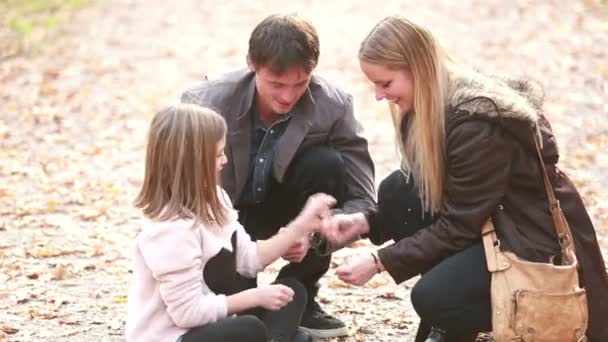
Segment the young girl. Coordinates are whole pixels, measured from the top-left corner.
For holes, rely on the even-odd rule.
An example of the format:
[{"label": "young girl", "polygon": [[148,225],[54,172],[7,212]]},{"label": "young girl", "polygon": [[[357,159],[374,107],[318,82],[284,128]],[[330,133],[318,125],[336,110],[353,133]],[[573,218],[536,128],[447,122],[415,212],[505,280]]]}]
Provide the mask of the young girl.
[{"label": "young girl", "polygon": [[307,300],[304,287],[296,280],[286,279],[274,284],[249,289],[245,277],[253,277],[267,265],[286,253],[294,245],[318,227],[323,216],[336,201],[331,197],[323,194],[313,195],[297,218],[278,234],[268,240],[253,242],[237,220],[237,215],[227,195],[218,185],[219,173],[226,162],[224,153],[226,128],[225,120],[214,111],[193,105],[181,104],[163,109],[154,117],[149,130],[144,183],[135,203],[149,220],[136,240],[134,275],[129,296],[128,318],[126,333],[128,341],[196,342],[229,341],[306,341],[307,337],[296,331]]}]

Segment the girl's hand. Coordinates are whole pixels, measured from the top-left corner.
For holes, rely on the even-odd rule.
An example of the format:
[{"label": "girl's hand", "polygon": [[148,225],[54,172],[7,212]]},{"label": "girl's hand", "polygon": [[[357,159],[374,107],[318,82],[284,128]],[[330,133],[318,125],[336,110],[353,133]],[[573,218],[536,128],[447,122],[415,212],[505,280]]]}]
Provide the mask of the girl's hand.
[{"label": "girl's hand", "polygon": [[269,284],[271,285],[262,286],[255,289],[256,290],[254,294],[257,298],[258,307],[259,306],[268,310],[275,311],[279,310],[292,301],[294,294],[293,290],[285,285],[277,284]]},{"label": "girl's hand", "polygon": [[294,263],[298,263],[302,261],[308,252],[310,245],[310,239],[307,235],[298,240],[292,245],[291,245],[287,251],[282,257],[284,259],[290,262]]},{"label": "girl's hand", "polygon": [[378,273],[378,268],[371,254],[367,253],[367,254],[358,255],[345,264],[340,266],[336,269],[336,273],[339,278],[346,283],[358,286],[361,286],[368,282],[374,275]]},{"label": "girl's hand", "polygon": [[318,193],[310,196],[307,201],[304,207],[298,216],[294,221],[298,222],[297,227],[304,234],[308,234],[320,229],[323,221],[328,215],[330,210],[336,203],[336,199],[329,195],[322,193]]}]

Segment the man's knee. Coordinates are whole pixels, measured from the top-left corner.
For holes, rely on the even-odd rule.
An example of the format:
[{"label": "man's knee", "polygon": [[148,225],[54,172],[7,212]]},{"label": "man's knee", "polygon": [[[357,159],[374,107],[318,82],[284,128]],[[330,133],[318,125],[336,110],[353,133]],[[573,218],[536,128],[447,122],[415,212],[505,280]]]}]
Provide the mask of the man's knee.
[{"label": "man's knee", "polygon": [[286,278],[277,279],[275,283],[284,285],[292,289],[294,292],[293,302],[300,306],[300,305],[304,306],[307,301],[307,290],[303,284],[298,280],[292,277]]},{"label": "man's knee", "polygon": [[343,189],[345,169],[344,160],[338,151],[330,147],[324,146],[314,146],[297,153],[288,170],[285,181],[293,190],[308,192],[325,192],[338,197]]},{"label": "man's knee", "polygon": [[294,171],[299,170],[305,171],[307,175],[314,176],[339,176],[344,169],[344,162],[342,157],[338,151],[333,148],[326,146],[313,146],[297,153],[290,166],[290,172],[293,168]]}]

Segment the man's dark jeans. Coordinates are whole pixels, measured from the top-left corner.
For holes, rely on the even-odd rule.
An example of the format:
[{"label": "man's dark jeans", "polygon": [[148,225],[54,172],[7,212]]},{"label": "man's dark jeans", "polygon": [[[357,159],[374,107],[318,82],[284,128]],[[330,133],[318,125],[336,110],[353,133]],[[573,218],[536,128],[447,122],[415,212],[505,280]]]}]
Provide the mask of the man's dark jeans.
[{"label": "man's dark jeans", "polygon": [[[239,220],[254,240],[266,239],[277,233],[280,228],[285,226],[298,215],[310,195],[319,192],[327,193],[335,197],[340,205],[344,195],[344,163],[342,158],[336,150],[325,146],[315,146],[297,153],[290,166],[282,184],[271,178],[267,196],[261,204],[245,206],[236,206],[239,213]],[[311,249],[301,263],[289,263],[280,270],[277,279],[293,277],[297,279],[306,287],[309,300],[312,301],[318,292],[317,282],[329,269],[331,255],[322,256]]]}]

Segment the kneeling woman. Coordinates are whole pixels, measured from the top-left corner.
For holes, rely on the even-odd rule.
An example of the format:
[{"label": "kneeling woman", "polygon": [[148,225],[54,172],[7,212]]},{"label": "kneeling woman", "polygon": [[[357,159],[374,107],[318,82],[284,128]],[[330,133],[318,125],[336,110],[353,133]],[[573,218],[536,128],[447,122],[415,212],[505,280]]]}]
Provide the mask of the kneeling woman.
[{"label": "kneeling woman", "polygon": [[593,342],[608,341],[608,278],[593,226],[575,187],[566,175],[557,168],[558,152],[556,142],[542,109],[542,92],[538,86],[525,80],[513,80],[490,77],[461,68],[444,55],[429,32],[401,17],[388,17],[377,24],[361,44],[359,55],[361,70],[375,86],[376,98],[390,101],[403,168],[389,176],[380,184],[377,207],[366,213],[336,215],[325,233],[331,242],[341,243],[360,234],[367,235],[376,245],[393,238],[395,243],[379,250],[377,255],[362,255],[336,270],[342,279],[353,284],[365,284],[376,272],[386,270],[398,284],[422,273],[411,294],[413,304],[422,321],[416,341],[424,341],[429,335],[429,326],[444,332],[446,341],[474,341],[478,331],[491,331],[490,278],[481,241],[481,226],[491,218],[501,241],[501,248],[530,261],[547,262],[560,252],[544,189],[543,176],[533,140],[540,137],[544,162],[553,188],[571,228],[580,265],[579,277],[587,292],[589,310],[588,339]]}]

